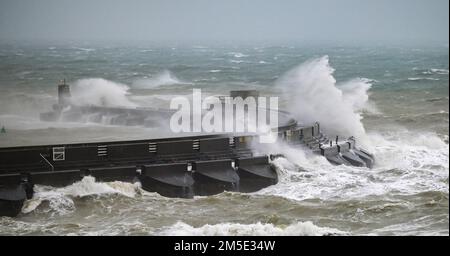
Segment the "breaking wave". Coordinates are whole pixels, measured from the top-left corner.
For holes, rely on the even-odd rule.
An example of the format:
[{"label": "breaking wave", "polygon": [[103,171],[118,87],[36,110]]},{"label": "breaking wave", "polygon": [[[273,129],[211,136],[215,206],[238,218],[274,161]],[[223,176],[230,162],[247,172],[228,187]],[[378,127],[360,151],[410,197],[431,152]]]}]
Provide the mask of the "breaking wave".
[{"label": "breaking wave", "polygon": [[37,209],[42,203],[47,202],[49,207],[44,211],[59,215],[64,215],[75,211],[75,204],[73,200],[75,198],[82,198],[88,196],[108,195],[115,194],[128,197],[134,197],[141,192],[139,183],[129,183],[117,181],[111,182],[96,182],[94,177],[90,176],[86,176],[80,181],[68,186],[60,188],[36,185],[34,189],[35,193],[32,199],[26,201],[22,209],[22,213],[29,213]]},{"label": "breaking wave", "polygon": [[326,200],[341,200],[356,199],[369,196],[396,195],[409,195],[432,191],[439,191],[448,194],[449,156],[449,144],[435,134],[431,133],[418,135],[407,131],[397,131],[385,134],[368,134],[368,138],[374,143],[373,152],[376,158],[375,167],[371,169],[348,166],[335,166],[331,164],[324,158],[299,148],[293,148],[287,145],[282,145],[273,149],[274,153],[283,153],[286,158],[278,158],[271,162],[278,172],[280,183],[257,192],[256,194],[273,195],[295,200],[317,199]]},{"label": "breaking wave", "polygon": [[316,226],[312,222],[308,221],[306,222],[299,222],[286,226],[276,226],[272,224],[264,224],[259,222],[254,224],[225,223],[221,223],[212,225],[208,224],[200,227],[194,227],[183,222],[178,222],[175,224],[160,231],[157,235],[172,236],[313,236],[336,235],[343,235],[347,233],[336,229]]},{"label": "breaking wave", "polygon": [[93,48],[74,47],[72,47],[72,49],[81,51],[86,52],[92,52],[97,50]]},{"label": "breaking wave", "polygon": [[236,58],[244,58],[249,56],[249,55],[241,53],[242,52],[230,52],[229,55],[231,55]]},{"label": "breaking wave", "polygon": [[447,69],[440,69],[434,68],[425,70],[421,70],[416,68],[413,70],[420,71],[421,74],[427,75],[431,75],[435,74],[440,75],[447,75],[449,74],[449,70]]},{"label": "breaking wave", "polygon": [[334,70],[330,65],[328,55],[320,58],[310,60],[302,64],[283,75],[276,83],[284,92],[284,97],[288,100],[289,111],[295,115],[296,119],[305,124],[311,124],[318,121],[322,124],[326,133],[333,135],[354,136],[361,140],[365,138],[365,130],[361,121],[362,119],[361,111],[368,106],[368,91],[371,87],[370,80],[360,78],[351,80],[338,86],[333,76]]},{"label": "breaking wave", "polygon": [[351,105],[353,110],[357,112],[365,111],[369,113],[376,114],[380,113],[376,106],[371,102],[369,100],[369,91],[371,87],[374,80],[363,78],[356,78],[344,83],[339,85],[339,89],[343,92],[343,99],[347,104]]},{"label": "breaking wave", "polygon": [[142,89],[153,89],[161,86],[168,85],[185,84],[189,84],[189,83],[179,80],[173,73],[168,70],[164,70],[164,71],[151,78],[146,78],[137,80],[132,84],[133,88]]},{"label": "breaking wave", "polygon": [[439,79],[438,78],[426,77],[410,77],[406,80],[411,81],[420,81],[424,80],[435,81],[439,81]]},{"label": "breaking wave", "polygon": [[91,78],[87,79],[82,79],[75,82],[71,89],[72,97],[71,95],[71,100],[74,104],[79,105],[88,105],[109,106],[113,106],[136,107],[137,105],[128,99],[129,91],[130,88],[127,85],[115,82],[100,78]]},{"label": "breaking wave", "polygon": [[447,75],[449,74],[449,70],[447,69],[432,69],[429,71],[439,74]]}]

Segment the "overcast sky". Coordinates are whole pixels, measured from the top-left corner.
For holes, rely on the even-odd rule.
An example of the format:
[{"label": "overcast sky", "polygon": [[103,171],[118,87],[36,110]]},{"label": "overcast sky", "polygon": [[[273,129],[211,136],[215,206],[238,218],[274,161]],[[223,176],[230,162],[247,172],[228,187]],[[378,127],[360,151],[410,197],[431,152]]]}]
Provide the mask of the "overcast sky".
[{"label": "overcast sky", "polygon": [[400,43],[419,42],[448,43],[449,31],[449,0],[276,0],[137,0],[0,0],[0,40],[30,40],[34,41],[71,40],[87,41],[91,40],[173,42],[192,42],[196,43],[220,41],[227,42],[295,42],[299,41],[318,42],[370,42],[381,43],[385,42]]}]

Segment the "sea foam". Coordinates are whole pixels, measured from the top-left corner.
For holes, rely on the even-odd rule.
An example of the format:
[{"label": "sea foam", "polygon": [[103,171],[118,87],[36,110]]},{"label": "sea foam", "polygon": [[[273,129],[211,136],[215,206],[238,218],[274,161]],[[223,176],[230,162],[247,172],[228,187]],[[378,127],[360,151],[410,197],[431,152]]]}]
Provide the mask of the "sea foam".
[{"label": "sea foam", "polygon": [[141,192],[140,185],[139,183],[130,183],[118,181],[110,182],[96,182],[94,177],[90,176],[86,176],[82,180],[65,187],[58,188],[47,186],[36,185],[34,189],[35,193],[32,199],[26,201],[22,209],[22,213],[29,213],[35,210],[42,202],[49,202],[49,208],[46,210],[58,215],[64,215],[75,211],[75,204],[73,200],[75,198],[80,198],[95,195],[102,195],[115,194],[128,197],[134,197]]},{"label": "sea foam", "polygon": [[322,157],[313,155],[301,148],[282,145],[274,148],[273,152],[282,153],[286,158],[277,158],[271,163],[275,168],[279,177],[279,183],[256,192],[256,194],[273,195],[300,201],[308,199],[335,200],[343,200],[358,199],[370,196],[394,195],[398,194],[409,195],[431,191],[439,191],[448,194],[449,156],[449,144],[435,134],[431,133],[426,133],[419,135],[405,131],[397,130],[386,134],[370,133],[366,136],[375,145],[372,152],[375,156],[376,160],[374,168],[370,170],[366,168],[340,165],[336,166],[331,164]]},{"label": "sea foam", "polygon": [[305,222],[298,222],[285,226],[276,226],[272,224],[257,223],[251,224],[230,223],[208,224],[198,227],[192,226],[183,222],[178,222],[171,226],[162,229],[157,235],[172,236],[312,236],[335,235],[343,235],[347,233],[336,229],[325,227],[320,227],[315,225],[309,221]]}]

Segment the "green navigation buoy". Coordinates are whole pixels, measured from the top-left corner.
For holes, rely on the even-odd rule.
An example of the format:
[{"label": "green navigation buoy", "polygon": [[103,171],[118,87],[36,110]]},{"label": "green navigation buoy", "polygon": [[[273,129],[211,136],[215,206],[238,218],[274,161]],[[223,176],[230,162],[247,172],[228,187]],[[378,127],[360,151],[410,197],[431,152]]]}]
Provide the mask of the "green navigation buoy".
[{"label": "green navigation buoy", "polygon": [[3,125],[0,131],[0,133],[6,133],[6,130],[4,126]]}]

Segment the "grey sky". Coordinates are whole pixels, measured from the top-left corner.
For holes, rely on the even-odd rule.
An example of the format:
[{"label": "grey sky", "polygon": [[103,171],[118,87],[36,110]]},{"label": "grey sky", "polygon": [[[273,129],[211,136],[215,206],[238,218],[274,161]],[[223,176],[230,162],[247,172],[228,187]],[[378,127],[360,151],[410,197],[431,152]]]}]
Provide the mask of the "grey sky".
[{"label": "grey sky", "polygon": [[429,42],[448,43],[449,32],[449,0],[443,0],[282,0],[278,1],[234,0],[145,0],[0,0],[0,40],[106,40],[162,42],[166,41],[183,42],[234,41],[284,42],[295,41],[382,42],[402,43],[407,42]]}]

